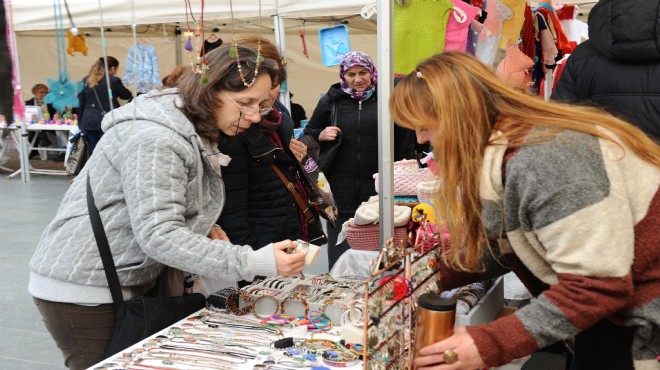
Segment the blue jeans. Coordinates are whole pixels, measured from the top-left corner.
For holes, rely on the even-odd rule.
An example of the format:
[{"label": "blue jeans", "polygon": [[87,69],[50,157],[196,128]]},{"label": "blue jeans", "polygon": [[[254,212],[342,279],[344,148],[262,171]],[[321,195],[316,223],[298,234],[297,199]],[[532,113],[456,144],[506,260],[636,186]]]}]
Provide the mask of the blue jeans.
[{"label": "blue jeans", "polygon": [[64,365],[70,369],[85,369],[103,360],[113,335],[116,322],[116,315],[113,304],[104,304],[96,306],[85,306],[67,303],[54,302],[33,298],[34,302],[40,313],[47,329],[61,351],[64,358]]},{"label": "blue jeans", "polygon": [[103,135],[105,133],[101,130],[81,130],[84,135],[88,140],[89,146],[89,152],[90,156],[91,156],[93,152],[96,145]]}]

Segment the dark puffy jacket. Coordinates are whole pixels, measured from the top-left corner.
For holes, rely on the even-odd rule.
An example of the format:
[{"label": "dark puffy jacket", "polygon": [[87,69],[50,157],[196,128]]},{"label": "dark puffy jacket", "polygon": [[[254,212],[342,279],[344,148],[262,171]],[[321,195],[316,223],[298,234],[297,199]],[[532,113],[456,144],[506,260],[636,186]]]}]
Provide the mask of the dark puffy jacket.
[{"label": "dark puffy jacket", "polygon": [[[82,130],[101,131],[101,122],[103,118],[102,111],[109,112],[110,106],[106,78],[102,78],[93,90],[87,84],[87,76],[83,80],[84,88],[78,95],[80,105],[78,109],[79,127]],[[112,101],[112,105],[113,109],[119,107],[118,98],[126,100],[131,98],[132,94],[123,84],[120,78],[114,76],[110,76],[110,84],[113,96]],[[94,91],[98,94],[98,102],[95,95]],[[103,108],[98,107],[99,100]]]},{"label": "dark puffy jacket", "polygon": [[[376,194],[373,175],[378,172],[378,124],[377,97],[375,92],[369,99],[361,102],[353,98],[342,90],[339,83],[331,86],[327,94],[322,97],[304,130],[305,135],[310,135],[318,141],[319,135],[324,128],[331,125],[331,114],[334,101],[336,105],[337,126],[342,130],[343,141],[340,153],[335,158],[329,171],[325,172],[331,187],[339,212],[345,215],[353,215],[360,204],[371,196]],[[415,133],[411,130],[394,125],[394,160],[409,159],[415,159]]]},{"label": "dark puffy jacket", "polygon": [[271,167],[270,163],[275,163],[290,181],[294,181],[296,168],[293,155],[288,148],[293,132],[293,122],[288,112],[277,103],[276,106],[282,114],[282,120],[277,132],[285,149],[279,148],[269,140],[267,136],[260,131],[259,125],[253,124],[247,131],[227,139],[218,146],[221,152],[230,156],[231,160],[228,166],[221,168],[226,194],[226,202],[218,222],[233,244],[250,245],[256,250],[270,243],[288,239],[294,240],[300,237],[300,225],[298,208],[291,194]]},{"label": "dark puffy jacket", "polygon": [[588,23],[590,39],[578,46],[568,60],[552,98],[567,102],[589,102],[629,121],[657,140],[660,140],[660,0],[601,0],[590,12]]}]

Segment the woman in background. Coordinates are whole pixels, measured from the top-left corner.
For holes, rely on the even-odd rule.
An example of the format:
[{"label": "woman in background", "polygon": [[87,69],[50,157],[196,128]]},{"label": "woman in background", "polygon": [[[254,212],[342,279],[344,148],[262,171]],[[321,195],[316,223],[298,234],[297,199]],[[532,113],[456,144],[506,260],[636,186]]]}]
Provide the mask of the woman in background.
[{"label": "woman in background", "polygon": [[[341,255],[349,248],[346,242],[336,245],[337,236],[344,222],[353,217],[358,206],[372,196],[376,194],[373,175],[378,172],[378,119],[376,85],[377,81],[377,71],[370,57],[362,52],[354,51],[346,54],[341,61],[339,73],[340,82],[332,85],[326,94],[321,98],[304,131],[304,135],[310,135],[320,143],[335,141],[339,135],[343,136],[341,148],[330,167],[324,171],[330,185],[339,212],[334,228],[328,224],[328,258],[330,270]],[[415,159],[414,136],[410,130],[395,126],[394,140],[395,156],[394,160]],[[336,112],[336,127],[332,121],[333,108]]]},{"label": "woman in background", "polygon": [[[101,122],[105,114],[111,110],[108,85],[105,76],[105,67],[103,58],[99,58],[92,66],[88,75],[83,80],[84,89],[77,95],[80,103],[78,110],[79,128],[87,138],[89,143],[89,150],[90,156],[103,133],[101,126]],[[110,86],[112,93],[112,108],[119,107],[118,97],[124,100],[131,100],[132,94],[123,84],[120,78],[116,76],[118,70],[119,64],[118,60],[111,56],[107,57]]]},{"label": "woman in background", "polygon": [[398,84],[389,101],[395,121],[416,130],[418,141],[432,143],[441,184],[436,195],[436,213],[444,219],[451,234],[451,244],[443,255],[441,270],[443,291],[513,270],[535,298],[514,313],[485,324],[455,328],[453,336],[420,350],[415,361],[416,369],[435,369],[470,370],[503,365],[556,342],[575,338],[572,370],[610,370],[659,369],[657,356],[660,352],[660,147],[639,129],[600,110],[546,102],[512,89],[494,75],[491,69],[473,57],[459,53],[442,53],[428,59]]}]

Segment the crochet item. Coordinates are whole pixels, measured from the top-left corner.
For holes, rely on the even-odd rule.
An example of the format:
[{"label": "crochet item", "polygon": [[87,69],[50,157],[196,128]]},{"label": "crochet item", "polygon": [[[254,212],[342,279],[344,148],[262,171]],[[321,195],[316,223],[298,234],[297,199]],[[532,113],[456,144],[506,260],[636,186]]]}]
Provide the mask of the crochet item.
[{"label": "crochet item", "polygon": [[[363,202],[356,211],[353,221],[354,225],[369,225],[379,223],[379,208],[380,204],[378,199],[372,200],[373,196],[368,202]],[[400,206],[394,205],[394,218],[393,223],[395,227],[402,226],[406,226],[411,217],[411,211],[410,207],[404,206]]]},{"label": "crochet item", "polygon": [[[394,196],[412,196],[417,195],[417,185],[421,182],[434,180],[435,178],[432,172],[429,168],[425,168],[421,169],[418,169],[414,172],[400,172],[394,171]],[[376,193],[379,189],[379,174],[374,174]]]},{"label": "crochet item", "polygon": [[393,31],[394,39],[394,74],[408,74],[422,61],[444,50],[447,21],[451,10],[454,5],[450,0],[409,0],[407,5],[400,5],[396,1],[394,5]]},{"label": "crochet item", "polygon": [[417,197],[413,196],[395,196],[394,199],[394,203],[419,203],[419,199]]},{"label": "crochet item", "polygon": [[454,6],[463,11],[459,13],[456,9],[452,9],[446,28],[446,38],[444,51],[453,51],[466,52],[467,41],[467,37],[471,22],[476,16],[480,9],[460,0],[452,0]]},{"label": "crochet item", "polygon": [[519,37],[524,21],[525,5],[526,7],[526,0],[500,0],[503,4],[513,12],[512,18],[505,20],[502,25],[502,36],[499,44],[499,48],[505,49],[510,42],[515,43]]},{"label": "crochet item", "polygon": [[440,243],[440,238],[442,238],[444,245],[449,246],[451,238],[447,228],[443,225],[438,226],[438,225],[432,222],[427,222],[425,229],[418,229],[415,238],[414,244],[418,245],[422,244],[422,252],[426,252],[435,246],[435,245]]},{"label": "crochet item", "polygon": [[423,202],[430,201],[433,197],[434,193],[436,192],[439,185],[439,180],[434,180],[432,181],[422,181],[417,184],[417,197],[419,200],[419,202]]},{"label": "crochet item", "polygon": [[155,48],[152,45],[139,43],[129,48],[124,66],[124,77],[123,82],[128,86],[132,86],[137,83],[137,92],[141,93],[145,93],[154,89],[160,88],[161,82],[158,60]]},{"label": "crochet item", "polygon": [[70,83],[68,73],[60,74],[59,79],[47,78],[47,80],[50,91],[44,98],[44,103],[50,104],[59,112],[65,112],[67,105],[76,109],[79,105],[78,93],[83,90],[83,85],[81,81],[71,82]]},{"label": "crochet item", "polygon": [[74,56],[74,52],[79,52],[86,56],[88,55],[88,49],[86,45],[86,40],[82,34],[77,35],[77,36],[67,30],[68,46],[66,50],[68,55]]},{"label": "crochet item", "polygon": [[[371,250],[375,251],[380,250],[379,233],[379,224],[360,226],[350,222],[346,230],[346,240],[350,248],[360,250]],[[395,247],[405,247],[408,239],[406,227],[395,227],[393,238]]]},{"label": "crochet item", "polygon": [[530,70],[535,63],[516,46],[510,46],[506,52],[506,56],[502,61],[498,67],[496,73],[507,85],[520,90],[526,90],[532,82]]}]

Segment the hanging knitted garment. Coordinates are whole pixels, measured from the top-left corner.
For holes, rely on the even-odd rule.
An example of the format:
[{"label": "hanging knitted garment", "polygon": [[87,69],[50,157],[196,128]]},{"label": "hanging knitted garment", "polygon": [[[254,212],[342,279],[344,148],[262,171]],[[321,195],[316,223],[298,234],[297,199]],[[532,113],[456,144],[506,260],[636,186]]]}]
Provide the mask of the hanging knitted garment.
[{"label": "hanging knitted garment", "polygon": [[[498,47],[502,34],[500,33],[489,36],[484,39],[479,41],[475,54],[477,58],[485,64],[492,66],[494,62],[497,53]],[[491,2],[495,3],[496,9],[494,13],[489,13],[489,17],[497,17],[501,25],[503,21],[510,19],[513,15],[512,9],[510,9],[499,0],[490,0],[487,2]]]},{"label": "hanging knitted garment", "polygon": [[446,28],[445,51],[453,51],[466,52],[467,38],[471,23],[474,19],[480,9],[462,1],[463,0],[451,0],[453,4],[464,12],[466,14],[462,14],[454,9],[450,10],[450,15],[448,19]]},{"label": "hanging knitted garment", "polygon": [[499,65],[496,72],[497,76],[501,78],[507,85],[520,90],[527,90],[532,82],[530,70],[534,64],[533,60],[526,56],[517,46],[513,45],[507,49],[506,56]]},{"label": "hanging knitted garment", "polygon": [[503,4],[507,6],[513,13],[512,18],[505,20],[502,26],[502,37],[499,43],[499,48],[505,49],[510,42],[515,43],[519,36],[524,20],[524,13],[526,2],[526,0],[501,0]]},{"label": "hanging knitted garment", "polygon": [[67,30],[68,46],[66,51],[68,55],[74,56],[75,51],[82,53],[85,57],[88,53],[88,49],[86,45],[86,40],[82,34],[76,35]]},{"label": "hanging knitted garment", "polygon": [[[146,93],[154,89],[158,89],[162,85],[156,51],[152,45],[139,43],[129,48],[124,68],[124,76],[123,81],[128,86],[133,86],[137,81],[137,87],[136,91],[139,93]],[[134,62],[136,65],[134,71]]]},{"label": "hanging knitted garment", "polygon": [[393,32],[394,36],[394,73],[407,74],[414,70],[418,64],[431,56],[444,50],[447,21],[451,10],[454,5],[450,0],[409,0],[408,5],[399,5],[395,1],[394,6]]},{"label": "hanging knitted garment", "polygon": [[542,14],[548,23],[548,27],[552,30],[555,40],[557,48],[562,52],[561,56],[571,54],[577,45],[575,42],[569,41],[562,28],[561,23],[549,2],[543,1],[533,10]]}]

